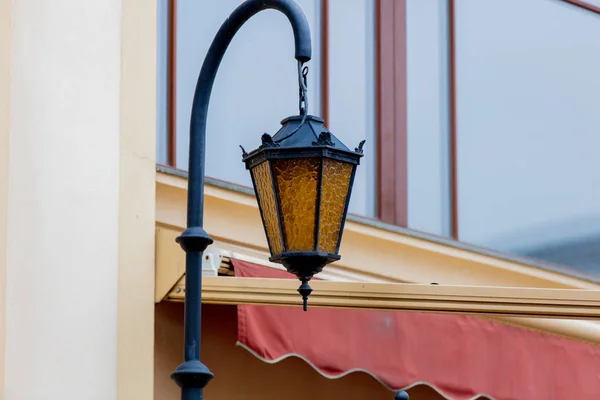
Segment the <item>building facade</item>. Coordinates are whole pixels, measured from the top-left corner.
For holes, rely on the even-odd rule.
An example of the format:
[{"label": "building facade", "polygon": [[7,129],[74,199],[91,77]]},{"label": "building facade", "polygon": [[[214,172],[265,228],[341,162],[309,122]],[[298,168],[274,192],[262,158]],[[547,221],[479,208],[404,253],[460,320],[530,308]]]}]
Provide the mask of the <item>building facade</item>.
[{"label": "building facade", "polygon": [[[594,172],[598,169],[595,97],[600,92],[599,67],[600,2],[561,0],[297,0],[311,24],[314,53],[308,77],[310,113],[323,116],[328,127],[346,144],[368,140],[355,184],[339,262],[328,267],[321,278],[334,281],[557,288],[598,289],[600,191]],[[170,399],[179,396],[169,374],[181,360],[183,254],[173,240],[185,227],[187,148],[191,99],[202,60],[217,28],[240,1],[114,0],[99,2],[25,0],[0,3],[0,399]],[[209,109],[205,206],[206,230],[216,239],[207,256],[205,275],[228,279],[240,261],[276,270],[267,260],[268,250],[255,198],[237,144],[254,149],[262,132],[275,133],[282,118],[298,113],[292,34],[285,18],[272,10],[255,15],[238,33],[221,65]],[[208,400],[230,399],[301,398],[387,399],[394,395],[372,375],[357,371],[335,380],[326,379],[304,361],[294,357],[266,364],[239,345],[239,306],[209,305],[205,309],[203,360],[218,376],[207,390]],[[595,322],[499,317],[493,321],[563,337],[566,352],[570,342],[600,343],[600,328]],[[412,399],[437,399],[452,392],[436,383],[416,380],[410,384]],[[582,399],[596,388],[590,380],[572,385]],[[467,379],[459,384],[476,393],[499,397]],[[596,345],[590,345],[588,361],[595,360]]]}]

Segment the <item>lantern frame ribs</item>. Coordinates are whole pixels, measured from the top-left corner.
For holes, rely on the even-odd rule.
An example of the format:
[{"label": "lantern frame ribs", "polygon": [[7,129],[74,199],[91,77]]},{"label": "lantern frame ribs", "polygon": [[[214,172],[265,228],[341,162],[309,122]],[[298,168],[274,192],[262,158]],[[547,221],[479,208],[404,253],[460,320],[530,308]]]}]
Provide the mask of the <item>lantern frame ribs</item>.
[{"label": "lantern frame ribs", "polygon": [[[299,291],[303,297],[305,311],[307,307],[307,298],[312,290],[307,283],[328,264],[340,259],[339,251],[356,171],[363,153],[364,140],[352,152],[325,127],[323,119],[312,115],[299,115],[286,118],[281,121],[282,128],[272,137],[265,133],[262,137],[262,145],[248,154],[243,149],[243,160],[251,175],[267,240],[271,254],[270,261],[283,264],[287,271],[295,275],[302,283]],[[276,168],[283,159],[290,163],[298,162],[303,165],[316,176],[309,181],[314,185],[314,194],[306,193],[302,182],[295,182],[285,191],[281,189],[284,180],[283,173]],[[310,244],[299,247],[292,245],[291,219],[304,226],[314,238]],[[323,211],[325,206],[324,191],[331,195],[333,188],[339,189],[338,194],[343,196],[340,209]],[[302,215],[303,210],[299,207],[291,211],[283,205],[293,203],[291,197],[306,196],[311,206],[307,215]],[[343,176],[339,179],[333,179],[331,168],[339,168]],[[327,246],[325,242],[332,239],[335,234],[335,246]],[[257,172],[259,167],[266,163],[266,171]],[[264,183],[264,179],[270,179],[270,185]],[[277,229],[272,226],[276,221]],[[298,214],[290,216],[289,212]],[[327,223],[328,229],[323,227]]]}]

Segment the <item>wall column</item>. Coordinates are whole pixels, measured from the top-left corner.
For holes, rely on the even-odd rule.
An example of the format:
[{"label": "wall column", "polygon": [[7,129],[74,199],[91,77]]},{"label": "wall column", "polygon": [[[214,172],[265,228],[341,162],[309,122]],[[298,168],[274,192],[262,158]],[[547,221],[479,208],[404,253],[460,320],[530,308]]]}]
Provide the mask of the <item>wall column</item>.
[{"label": "wall column", "polygon": [[3,0],[0,4],[0,399],[4,394],[5,366],[5,339],[6,327],[5,323],[6,299],[6,258],[7,230],[8,176],[10,117],[10,75],[12,23],[12,2]]},{"label": "wall column", "polygon": [[154,224],[156,7],[140,0],[112,0],[96,1],[64,0],[47,1],[19,0],[0,5],[0,166],[0,375],[0,398],[8,400],[69,399],[152,399],[153,349],[153,269]]}]

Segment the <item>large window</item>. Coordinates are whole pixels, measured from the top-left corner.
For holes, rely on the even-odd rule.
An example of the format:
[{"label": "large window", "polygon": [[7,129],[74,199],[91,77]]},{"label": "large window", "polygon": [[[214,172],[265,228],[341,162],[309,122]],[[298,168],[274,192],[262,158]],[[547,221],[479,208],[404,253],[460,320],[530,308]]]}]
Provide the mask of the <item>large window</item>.
[{"label": "large window", "polygon": [[457,144],[457,178],[459,239],[508,252],[530,256],[592,272],[600,272],[600,124],[600,74],[600,16],[559,1],[533,0],[505,0],[501,1],[457,0],[456,14]]}]

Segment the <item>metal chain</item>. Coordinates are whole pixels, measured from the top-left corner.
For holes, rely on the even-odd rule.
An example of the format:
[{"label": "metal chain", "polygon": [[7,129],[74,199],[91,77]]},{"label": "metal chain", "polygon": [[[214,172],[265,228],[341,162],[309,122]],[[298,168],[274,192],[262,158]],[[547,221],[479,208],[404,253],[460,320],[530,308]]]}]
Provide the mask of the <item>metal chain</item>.
[{"label": "metal chain", "polygon": [[291,132],[285,136],[275,141],[275,143],[279,143],[295,134],[302,126],[305,123],[308,112],[307,82],[307,77],[309,70],[308,66],[304,66],[302,61],[298,61],[298,72],[299,94],[299,111],[302,118],[300,124]]},{"label": "metal chain", "polygon": [[298,68],[299,90],[299,109],[300,115],[306,116],[308,109],[307,88],[307,84],[308,66],[303,67],[301,62],[298,62]]}]

